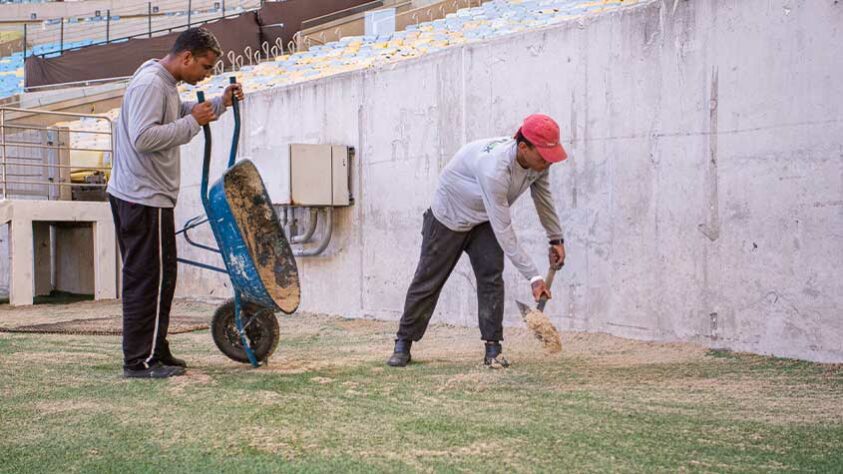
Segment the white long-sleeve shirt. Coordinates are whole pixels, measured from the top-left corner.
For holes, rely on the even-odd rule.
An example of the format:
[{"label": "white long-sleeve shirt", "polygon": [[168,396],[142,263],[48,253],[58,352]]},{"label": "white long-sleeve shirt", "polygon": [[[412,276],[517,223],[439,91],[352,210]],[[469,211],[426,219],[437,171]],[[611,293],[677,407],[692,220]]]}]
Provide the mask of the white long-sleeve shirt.
[{"label": "white long-sleeve shirt", "polygon": [[503,137],[476,141],[462,147],[441,173],[431,207],[433,214],[439,222],[455,232],[465,232],[482,223],[489,222],[503,251],[525,278],[532,279],[540,275],[533,261],[519,243],[512,225],[510,206],[529,188],[541,223],[546,231],[549,240],[562,238],[562,231],[554,205],[549,184],[549,169],[543,172],[523,168],[516,160],[517,145],[515,139]]},{"label": "white long-sleeve shirt", "polygon": [[[144,63],[135,73],[125,93],[119,117],[114,125],[115,143],[114,163],[107,192],[121,200],[153,207],[175,208],[180,186],[180,146],[189,142],[202,128],[191,114],[195,102],[180,102],[176,79],[155,59]],[[211,102],[218,117],[226,110],[222,95]]]}]

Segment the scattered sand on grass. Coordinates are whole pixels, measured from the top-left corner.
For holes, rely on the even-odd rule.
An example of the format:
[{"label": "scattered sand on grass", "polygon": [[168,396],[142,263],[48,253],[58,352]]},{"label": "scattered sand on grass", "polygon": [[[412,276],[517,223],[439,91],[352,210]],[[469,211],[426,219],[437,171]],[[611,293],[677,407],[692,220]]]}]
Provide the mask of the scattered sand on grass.
[{"label": "scattered sand on grass", "polygon": [[189,367],[187,371],[184,375],[179,376],[168,379],[169,388],[168,389],[170,393],[176,395],[188,391],[192,388],[199,386],[214,385],[215,383],[213,377],[201,370]]},{"label": "scattered sand on grass", "polygon": [[95,362],[109,361],[109,357],[104,354],[62,351],[48,352],[37,352],[21,351],[5,357],[0,357],[0,362],[12,364],[25,362],[30,363],[42,364],[49,363],[60,363],[69,362],[86,365]]},{"label": "scattered sand on grass", "polygon": [[[68,304],[42,304],[29,306],[15,307],[8,305],[0,305],[0,328],[11,328],[47,324],[53,324],[104,318],[113,319],[118,321],[122,320],[122,309],[121,302],[117,300],[107,300],[105,301],[86,301]],[[189,319],[203,318],[209,321],[217,305],[189,300],[179,299],[174,301],[171,311],[171,317],[185,317]]]},{"label": "scattered sand on grass", "polygon": [[[446,450],[418,449],[409,450],[409,455],[417,457],[454,457],[467,456],[498,455],[503,452],[507,451],[502,443],[492,442],[477,441],[468,445]],[[517,442],[516,438],[511,440],[511,442]]]},{"label": "scattered sand on grass", "polygon": [[501,372],[482,368],[475,371],[459,374],[449,378],[442,383],[437,390],[438,393],[452,390],[456,390],[476,393],[483,392],[493,387],[499,381]]},{"label": "scattered sand on grass", "polygon": [[[349,319],[333,316],[300,312],[293,315],[279,315],[281,341],[274,356],[262,371],[291,374],[350,367],[378,361],[385,362],[391,352],[397,322],[366,319]],[[597,333],[561,332],[561,357],[582,359],[609,367],[619,367],[690,362],[704,358],[708,348],[693,344],[644,342]],[[438,324],[434,321],[423,340],[413,345],[414,362],[440,365],[482,360],[483,346],[477,326],[466,327]],[[19,307],[0,305],[0,326],[47,323],[94,317],[118,316],[122,313],[120,301],[87,301],[72,304]],[[215,348],[207,331],[172,336],[174,350],[179,354],[185,346],[202,354],[188,358],[192,366],[238,367]],[[504,353],[513,363],[549,360],[546,353],[527,328],[505,327]],[[175,299],[172,314],[196,317],[210,317],[221,301],[208,303],[194,300]],[[74,360],[82,357],[99,362],[110,357],[93,351],[89,354],[54,352],[15,354],[9,357],[27,357],[44,361]],[[75,349],[93,340],[98,345],[108,338],[95,336],[73,337]],[[322,345],[320,339],[333,339],[341,337],[342,345]],[[63,340],[64,336],[44,336],[48,341]],[[16,336],[0,334],[0,338],[11,338]],[[288,346],[290,341],[296,342],[295,346]],[[304,347],[301,341],[309,341]]]},{"label": "scattered sand on grass", "polygon": [[95,401],[60,400],[62,401],[45,401],[36,403],[36,410],[40,416],[50,415],[68,412],[81,411],[99,412],[106,411],[110,408],[101,401]]},{"label": "scattered sand on grass", "polygon": [[542,344],[544,348],[548,353],[553,354],[561,352],[562,348],[562,344],[560,335],[547,316],[542,311],[532,310],[523,317],[529,329],[533,332],[535,336]]},{"label": "scattered sand on grass", "polygon": [[[504,354],[514,365],[506,371],[490,371],[482,368],[483,344],[477,326],[465,327],[433,323],[423,340],[413,345],[414,366],[422,370],[456,366],[458,371],[439,376],[433,392],[435,398],[453,391],[482,393],[515,376],[525,375],[524,368],[549,390],[588,391],[604,395],[606,405],[621,410],[645,408],[655,412],[690,413],[700,406],[718,407],[736,419],[785,422],[843,422],[843,411],[839,410],[840,390],[829,389],[828,383],[843,379],[843,366],[828,365],[817,376],[817,380],[754,372],[749,365],[770,363],[768,358],[740,360],[710,357],[707,348],[695,344],[636,341],[599,333],[560,332],[562,351],[551,356],[528,327],[505,327]],[[384,365],[392,350],[393,336],[398,322],[344,318],[320,314],[299,313],[291,316],[279,315],[281,341],[268,366],[256,370],[228,359],[216,349],[207,331],[175,335],[170,340],[175,353],[189,361],[188,375],[169,380],[169,392],[185,398],[194,389],[215,386],[216,373],[243,374],[270,377],[293,374],[312,374],[306,379],[319,385],[339,384],[348,397],[375,392],[391,397],[397,385],[388,379],[397,371]],[[12,341],[10,351],[0,355],[0,366],[35,365],[45,368],[43,379],[63,387],[85,384],[88,376],[76,375],[58,377],[49,369],[68,363],[95,365],[113,362],[115,382],[120,383],[120,346],[118,337],[22,335],[0,334],[0,339]],[[36,323],[120,313],[120,302],[83,302],[71,304],[18,308],[0,307],[0,323]],[[210,316],[217,305],[177,300],[173,310],[181,314]],[[382,380],[382,385],[358,385],[342,380],[342,371],[362,367],[376,379]],[[268,392],[255,395],[255,402],[270,405],[282,403]],[[69,409],[59,404],[45,404],[43,412],[59,412]],[[19,338],[37,342],[35,346],[14,347]],[[17,393],[8,387],[0,387],[0,396]]]},{"label": "scattered sand on grass", "polygon": [[[510,437],[496,441],[476,441],[466,445],[451,447],[447,449],[430,449],[406,443],[393,450],[383,451],[361,451],[358,455],[364,458],[385,459],[408,465],[413,470],[424,472],[433,472],[426,460],[433,458],[443,458],[456,459],[479,456],[499,459],[500,469],[506,471],[510,461],[521,456],[524,442],[516,438]],[[503,452],[507,456],[501,457]]]},{"label": "scattered sand on grass", "polygon": [[309,352],[302,354],[298,354],[294,356],[290,354],[291,350],[286,350],[284,354],[272,357],[267,365],[261,369],[268,373],[293,375],[328,370],[355,367],[365,362],[365,360],[337,357],[329,352]]},{"label": "scattered sand on grass", "polygon": [[288,461],[292,461],[302,452],[301,441],[301,435],[292,430],[285,427],[273,426],[260,426],[256,427],[252,427],[248,430],[243,430],[237,438],[250,440],[248,444],[252,449],[278,456]]},{"label": "scattered sand on grass", "polygon": [[698,361],[706,356],[708,349],[702,346],[691,343],[669,343],[632,340],[601,333],[587,333],[565,332],[562,336],[565,356],[582,358],[606,367],[623,367],[658,364],[674,364]]}]

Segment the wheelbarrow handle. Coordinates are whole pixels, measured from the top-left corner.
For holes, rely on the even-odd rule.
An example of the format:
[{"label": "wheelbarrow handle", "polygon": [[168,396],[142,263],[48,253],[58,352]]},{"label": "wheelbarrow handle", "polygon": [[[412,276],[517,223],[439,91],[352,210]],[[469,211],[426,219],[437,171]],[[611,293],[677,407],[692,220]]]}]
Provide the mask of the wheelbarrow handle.
[{"label": "wheelbarrow handle", "polygon": [[[239,102],[235,94],[232,93],[232,105],[235,123],[234,126],[234,132],[228,165],[229,168],[234,165],[236,158],[239,141],[240,133],[241,118],[240,115]],[[229,81],[232,85],[237,83],[237,80],[235,76],[230,76]]]},{"label": "wheelbarrow handle", "polygon": [[[205,142],[204,147],[204,152],[202,173],[201,186],[200,190],[202,203],[207,211],[208,205],[208,186],[209,170],[212,146],[212,141],[210,125],[206,123],[203,128]],[[205,102],[205,96],[203,91],[197,91],[197,99],[199,103]]]}]

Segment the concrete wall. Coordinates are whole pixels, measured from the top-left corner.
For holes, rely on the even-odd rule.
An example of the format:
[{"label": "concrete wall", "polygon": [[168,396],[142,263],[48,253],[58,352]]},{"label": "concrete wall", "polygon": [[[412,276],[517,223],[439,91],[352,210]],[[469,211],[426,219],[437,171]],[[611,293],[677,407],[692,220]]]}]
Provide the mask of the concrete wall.
[{"label": "concrete wall", "polygon": [[[692,341],[711,346],[820,361],[843,362],[843,277],[843,99],[839,80],[843,72],[843,3],[809,0],[664,0],[479,44],[453,48],[416,60],[250,95],[246,101],[241,155],[256,158],[273,195],[282,196],[286,149],[290,142],[351,144],[359,150],[353,182],[357,205],[337,212],[334,239],[324,256],[299,260],[304,295],[301,310],[397,320],[418,257],[422,213],[427,206],[439,172],[462,143],[482,137],[513,134],[523,116],[539,110],[558,119],[571,158],[551,171],[555,198],[566,232],[568,261],[557,279],[547,311],[557,326],[565,329],[606,332],[635,339]],[[475,326],[474,278],[464,258],[445,288],[433,321]],[[179,224],[200,211],[198,191],[202,136],[183,148],[183,186],[177,217]],[[513,208],[521,241],[544,269],[545,239],[528,196]],[[179,296],[229,296],[226,278],[181,266],[178,291]],[[529,285],[508,265],[506,325],[520,325],[514,298],[528,299]],[[227,154],[232,123],[230,114],[215,125],[215,177]],[[181,245],[180,256],[198,256],[198,251]]]}]

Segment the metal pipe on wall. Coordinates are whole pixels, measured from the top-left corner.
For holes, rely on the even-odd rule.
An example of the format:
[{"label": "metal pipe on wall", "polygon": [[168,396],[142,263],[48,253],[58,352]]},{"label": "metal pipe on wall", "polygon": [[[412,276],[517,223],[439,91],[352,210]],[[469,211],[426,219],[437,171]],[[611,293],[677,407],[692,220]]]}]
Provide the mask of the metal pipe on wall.
[{"label": "metal pipe on wall", "polygon": [[292,250],[295,257],[306,257],[317,256],[323,253],[329,244],[332,236],[332,209],[331,207],[319,209],[325,213],[324,228],[321,239],[317,247],[310,249],[306,249]]},{"label": "metal pipe on wall", "polygon": [[311,242],[318,226],[320,210],[325,215],[323,222],[323,231],[315,248],[307,249],[293,249],[293,255],[299,257],[307,257],[320,255],[328,246],[332,237],[332,208],[328,207],[322,208],[311,207],[303,208],[309,210],[310,216],[305,234],[297,235],[298,227],[296,213],[297,208],[276,204],[274,206],[285,231],[291,244],[305,244]]},{"label": "metal pipe on wall", "polygon": [[310,218],[307,230],[304,235],[299,235],[291,236],[290,243],[304,243],[309,242],[312,238],[317,226],[318,220],[318,210],[315,208],[310,208]]}]

